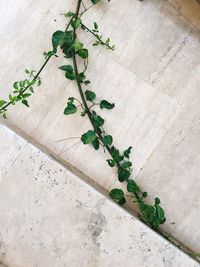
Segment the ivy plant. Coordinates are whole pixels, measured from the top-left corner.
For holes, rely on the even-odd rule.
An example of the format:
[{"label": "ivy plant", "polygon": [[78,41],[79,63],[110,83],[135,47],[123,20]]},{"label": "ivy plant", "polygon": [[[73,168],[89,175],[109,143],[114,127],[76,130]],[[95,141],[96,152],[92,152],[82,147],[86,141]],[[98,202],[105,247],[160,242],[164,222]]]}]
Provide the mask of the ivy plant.
[{"label": "ivy plant", "polygon": [[[66,106],[63,112],[64,116],[70,116],[78,112],[79,106],[81,109],[80,115],[83,117],[87,116],[91,124],[91,128],[81,135],[80,139],[84,145],[91,145],[96,151],[102,147],[107,151],[108,157],[107,162],[109,167],[116,168],[117,179],[122,183],[127,183],[127,187],[128,197],[139,207],[139,218],[155,230],[159,230],[160,225],[165,222],[165,214],[163,209],[160,204],[160,200],[156,196],[154,204],[147,204],[145,200],[147,193],[143,191],[137,183],[131,178],[132,168],[132,163],[130,160],[131,146],[121,152],[113,145],[114,140],[110,133],[106,133],[103,127],[105,123],[105,119],[95,111],[96,104],[102,109],[113,110],[116,104],[106,99],[98,99],[97,95],[89,88],[90,82],[86,77],[86,73],[88,62],[89,52],[87,48],[81,40],[79,40],[77,30],[82,30],[87,32],[94,37],[93,45],[97,46],[101,45],[113,51],[116,47],[111,44],[110,38],[103,38],[99,31],[99,25],[95,21],[92,28],[87,27],[82,20],[82,16],[87,10],[102,0],[91,0],[91,5],[88,9],[83,6],[85,10],[81,11],[81,5],[84,0],[77,0],[76,11],[69,11],[64,14],[69,21],[65,30],[58,30],[52,34],[52,49],[44,53],[45,61],[39,71],[25,69],[25,72],[28,77],[21,81],[14,82],[13,87],[13,93],[9,95],[8,99],[0,99],[0,114],[5,118],[7,117],[6,113],[9,106],[20,102],[29,108],[28,100],[34,92],[34,87],[42,85],[40,75],[42,71],[52,57],[57,57],[58,50],[62,51],[67,63],[58,68],[64,73],[65,78],[75,82],[80,95],[80,101],[71,95],[66,102]],[[126,204],[127,196],[120,188],[115,188],[108,193],[112,199],[120,205]],[[83,61],[84,68],[80,71],[77,62],[78,58]]]},{"label": "ivy plant", "polygon": [[[71,116],[76,113],[81,109],[80,116],[83,117],[87,116],[92,126],[79,138],[84,145],[88,145],[97,151],[102,147],[106,151],[108,156],[106,160],[108,166],[115,169],[117,178],[120,183],[126,183],[127,193],[120,188],[115,188],[110,191],[109,196],[120,205],[124,205],[128,199],[137,205],[139,212],[138,217],[145,223],[153,229],[162,234],[160,227],[166,221],[164,209],[161,206],[160,198],[156,197],[151,205],[146,200],[148,193],[142,190],[140,186],[135,180],[131,178],[132,171],[132,163],[130,159],[132,145],[121,152],[114,144],[114,139],[110,133],[106,133],[104,129],[105,119],[95,111],[95,106],[112,111],[115,107],[115,103],[106,99],[99,99],[95,92],[90,89],[90,81],[86,76],[86,72],[88,64],[89,52],[87,48],[82,41],[78,38],[78,34],[77,30],[81,30],[86,32],[94,37],[93,46],[102,46],[114,52],[115,46],[111,44],[110,38],[104,38],[100,33],[99,25],[94,21],[92,29],[86,26],[82,19],[82,15],[88,11],[92,7],[102,0],[91,0],[91,4],[87,9],[82,0],[77,0],[76,11],[67,11],[64,15],[69,22],[64,30],[58,30],[52,34],[52,49],[44,54],[45,60],[38,72],[26,69],[25,72],[28,78],[14,82],[12,92],[7,99],[0,99],[0,113],[5,119],[7,116],[7,110],[9,106],[19,103],[29,107],[28,99],[34,94],[34,87],[42,85],[40,75],[47,64],[52,57],[57,57],[58,50],[61,50],[66,61],[66,65],[58,67],[63,73],[66,79],[70,80],[76,83],[78,92],[80,96],[80,100],[72,96],[66,100],[66,106],[63,112],[64,116]],[[82,59],[84,68],[80,70],[77,61]],[[83,5],[83,11],[81,11],[81,5]],[[163,235],[168,238],[167,234]]]}]

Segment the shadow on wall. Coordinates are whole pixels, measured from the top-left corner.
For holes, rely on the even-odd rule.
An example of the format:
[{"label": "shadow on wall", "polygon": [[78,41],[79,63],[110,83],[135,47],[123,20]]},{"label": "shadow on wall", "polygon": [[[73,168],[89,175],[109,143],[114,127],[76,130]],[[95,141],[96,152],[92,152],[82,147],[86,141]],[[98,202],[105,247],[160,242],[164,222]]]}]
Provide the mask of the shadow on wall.
[{"label": "shadow on wall", "polygon": [[200,30],[200,0],[183,0],[185,1],[179,0],[168,0],[178,11],[191,25],[192,26],[197,29]]}]

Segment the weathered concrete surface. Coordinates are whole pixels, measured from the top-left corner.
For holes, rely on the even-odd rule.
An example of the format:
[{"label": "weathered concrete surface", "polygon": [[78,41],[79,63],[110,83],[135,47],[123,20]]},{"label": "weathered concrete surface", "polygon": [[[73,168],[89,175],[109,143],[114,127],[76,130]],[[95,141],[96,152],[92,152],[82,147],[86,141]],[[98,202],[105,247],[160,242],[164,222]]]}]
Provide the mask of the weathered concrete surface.
[{"label": "weathered concrete surface", "polygon": [[[165,229],[172,232],[175,237],[191,249],[200,252],[200,232],[199,228],[200,208],[199,192],[200,182],[198,175],[200,168],[200,159],[198,153],[200,149],[199,137],[200,89],[199,60],[200,48],[199,33],[190,27],[167,1],[155,0],[138,1],[134,0],[124,0],[119,4],[119,0],[112,0],[108,5],[107,1],[94,8],[84,20],[87,25],[91,25],[96,20],[105,36],[111,36],[112,41],[117,47],[115,53],[98,48],[92,48],[92,38],[80,32],[80,36],[90,51],[90,67],[88,76],[92,82],[90,88],[96,91],[99,98],[110,99],[116,103],[116,108],[111,112],[100,112],[106,119],[106,131],[113,134],[115,145],[123,149],[130,145],[134,147],[132,159],[134,164],[134,175],[143,189],[148,190],[150,198],[158,195],[161,199],[168,218]],[[81,118],[77,115],[70,117],[66,117],[62,114],[68,96],[78,96],[76,86],[64,78],[62,73],[57,70],[58,66],[66,62],[62,57],[51,61],[42,74],[43,84],[32,98],[29,109],[22,106],[12,107],[9,112],[9,123],[20,129],[90,177],[101,186],[108,190],[116,186],[120,186],[116,179],[116,174],[113,169],[109,169],[106,162],[107,156],[103,151],[97,152],[79,143],[74,145],[78,139],[69,139],[62,142],[56,142],[64,138],[79,136],[91,127],[86,118]],[[7,62],[1,69],[0,75],[1,87],[1,96],[7,96],[11,83],[24,77],[23,70],[28,67],[37,69],[43,61],[41,54],[45,50],[49,50],[51,44],[49,38],[54,30],[64,29],[65,19],[60,14],[71,8],[75,1],[59,2],[43,0],[37,3],[23,0],[16,1],[10,0],[0,2],[0,18],[1,26],[0,30],[1,62]]]},{"label": "weathered concrete surface", "polygon": [[[7,168],[0,183],[0,259],[9,267],[103,267],[115,266],[120,267],[124,266],[129,267],[156,267],[196,267],[200,265],[155,233],[125,211],[102,195],[36,148],[9,130],[4,127],[0,126],[1,135],[0,150],[0,158],[8,159],[8,161],[0,161],[0,170]],[[12,146],[12,165],[8,153],[4,153]],[[23,147],[19,152],[19,144]]]}]

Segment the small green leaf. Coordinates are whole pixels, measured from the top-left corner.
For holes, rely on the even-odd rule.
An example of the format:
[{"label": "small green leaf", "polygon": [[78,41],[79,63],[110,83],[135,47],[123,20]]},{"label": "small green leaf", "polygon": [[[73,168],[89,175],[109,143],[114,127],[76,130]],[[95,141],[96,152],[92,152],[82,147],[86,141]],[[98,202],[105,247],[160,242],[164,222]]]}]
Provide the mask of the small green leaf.
[{"label": "small green leaf", "polygon": [[22,102],[26,107],[29,107],[28,101],[25,99],[23,99]]},{"label": "small green leaf", "polygon": [[95,21],[94,23],[94,29],[97,30],[98,29],[98,25]]},{"label": "small green leaf", "polygon": [[25,81],[20,81],[19,83],[20,87],[24,87],[25,83]]},{"label": "small green leaf", "polygon": [[124,196],[124,192],[120,189],[112,189],[109,194],[109,195],[112,199],[116,201],[120,201]]},{"label": "small green leaf", "polygon": [[65,71],[65,77],[71,80],[75,80],[76,77],[74,71],[73,67],[70,65],[65,65],[61,66],[58,68],[64,71]]},{"label": "small green leaf", "polygon": [[75,42],[73,46],[75,51],[76,52],[82,49],[83,47],[83,43],[79,42]]},{"label": "small green leaf", "polygon": [[92,145],[95,149],[96,150],[100,149],[99,148],[99,141],[97,137],[92,143]]},{"label": "small green leaf", "polygon": [[113,109],[115,105],[113,102],[112,104],[105,100],[102,100],[100,103],[100,108],[103,109],[103,108],[108,109]]},{"label": "small green leaf", "polygon": [[26,98],[32,95],[30,93],[26,93],[21,96],[24,98]]},{"label": "small green leaf", "polygon": [[14,88],[18,90],[19,88],[19,82],[15,82],[13,85]]},{"label": "small green leaf", "polygon": [[89,101],[93,102],[95,100],[96,96],[96,95],[93,91],[87,90],[85,92],[86,99]]},{"label": "small green leaf", "polygon": [[65,107],[64,114],[67,115],[68,115],[76,113],[77,109],[77,107],[72,103],[68,102],[67,105],[66,109]]},{"label": "small green leaf", "polygon": [[4,104],[8,103],[4,100],[0,100],[0,107],[4,106]]},{"label": "small green leaf", "polygon": [[155,200],[155,205],[159,205],[160,203],[160,199],[156,197]]},{"label": "small green leaf", "polygon": [[84,72],[82,72],[78,74],[77,79],[78,81],[82,83],[84,81],[85,77],[85,76]]},{"label": "small green leaf", "polygon": [[147,192],[143,192],[142,194],[143,198],[145,198],[149,195],[148,194]]},{"label": "small green leaf", "polygon": [[97,4],[100,0],[92,0],[90,1],[94,4]]},{"label": "small green leaf", "polygon": [[74,74],[67,72],[66,71],[65,76],[66,78],[71,80],[75,80],[76,78],[75,74]]},{"label": "small green leaf", "polygon": [[116,166],[115,165],[115,161],[112,159],[108,159],[107,161],[109,166],[112,167]]},{"label": "small green leaf", "polygon": [[73,20],[72,18],[71,25],[74,29],[78,29],[76,28],[80,27],[81,23],[81,19],[79,18],[74,18]]},{"label": "small green leaf", "polygon": [[66,13],[63,15],[66,17],[71,17],[75,15],[73,12],[70,11]]},{"label": "small green leaf", "polygon": [[127,158],[131,157],[130,156],[131,151],[132,147],[131,146],[126,150],[124,152],[124,156]]},{"label": "small green leaf", "polygon": [[93,111],[92,114],[92,120],[95,128],[101,128],[99,127],[103,126],[104,122],[104,119],[98,115],[97,115],[95,111]]},{"label": "small green leaf", "polygon": [[29,89],[33,94],[34,92],[34,91],[33,87],[29,87]]},{"label": "small green leaf", "polygon": [[116,147],[112,146],[111,150],[111,154],[113,158],[115,161],[116,162],[120,162],[122,160],[122,156],[121,158],[119,151]]},{"label": "small green leaf", "polygon": [[81,140],[83,143],[84,144],[89,144],[93,142],[97,137],[96,138],[96,133],[94,131],[90,130],[89,131],[85,133],[81,136]]},{"label": "small green leaf", "polygon": [[52,36],[52,40],[53,52],[56,53],[57,53],[57,50],[58,46],[62,45],[64,41],[66,34],[65,32],[61,31],[56,31]]},{"label": "small green leaf", "polygon": [[110,145],[112,144],[113,140],[112,136],[110,135],[106,135],[103,139],[103,143],[105,146]]},{"label": "small green leaf", "polygon": [[60,66],[59,69],[65,71],[70,72],[68,73],[73,73],[74,71],[73,67],[70,65],[62,65],[64,66]]},{"label": "small green leaf", "polygon": [[88,58],[88,50],[84,48],[85,49],[82,49],[78,50],[78,54],[81,58],[85,59]]},{"label": "small green leaf", "polygon": [[62,49],[64,54],[66,55],[64,56],[68,58],[72,57],[73,47],[73,31],[67,31],[65,34],[65,39],[64,37],[63,44],[61,46]]},{"label": "small green leaf", "polygon": [[133,164],[129,161],[124,161],[121,165],[122,168],[125,169],[130,168],[132,165]]},{"label": "small green leaf", "polygon": [[127,186],[127,191],[133,193],[139,192],[139,188],[135,181],[133,180],[129,180]]},{"label": "small green leaf", "polygon": [[25,73],[28,74],[30,74],[30,71],[27,69],[25,69]]},{"label": "small green leaf", "polygon": [[124,196],[123,198],[119,200],[118,204],[121,205],[125,204],[126,202],[126,200]]},{"label": "small green leaf", "polygon": [[130,172],[124,169],[121,169],[121,167],[118,171],[118,179],[120,182],[124,182],[126,180],[130,177]]},{"label": "small green leaf", "polygon": [[158,205],[156,205],[156,216],[157,222],[158,224],[162,224],[166,221],[165,214],[164,210]]}]

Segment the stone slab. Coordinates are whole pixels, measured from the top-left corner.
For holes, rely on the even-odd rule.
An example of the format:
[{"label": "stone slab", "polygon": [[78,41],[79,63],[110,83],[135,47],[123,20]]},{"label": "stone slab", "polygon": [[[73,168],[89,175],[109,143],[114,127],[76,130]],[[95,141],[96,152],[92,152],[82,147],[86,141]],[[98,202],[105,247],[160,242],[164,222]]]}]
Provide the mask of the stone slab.
[{"label": "stone slab", "polygon": [[[12,145],[12,158],[15,154],[15,159],[12,165],[5,161],[0,163],[0,170],[7,168],[7,172],[3,174],[3,178],[0,183],[0,260],[8,267],[97,267],[115,266],[156,267],[196,267],[200,265],[147,227],[120,207],[99,193],[80,179],[35,147],[22,139],[4,126],[0,126],[1,133],[6,139],[0,141],[0,151],[7,150],[8,145]],[[19,147],[17,142],[26,144],[19,154]],[[3,157],[9,159],[9,150]]]}]

